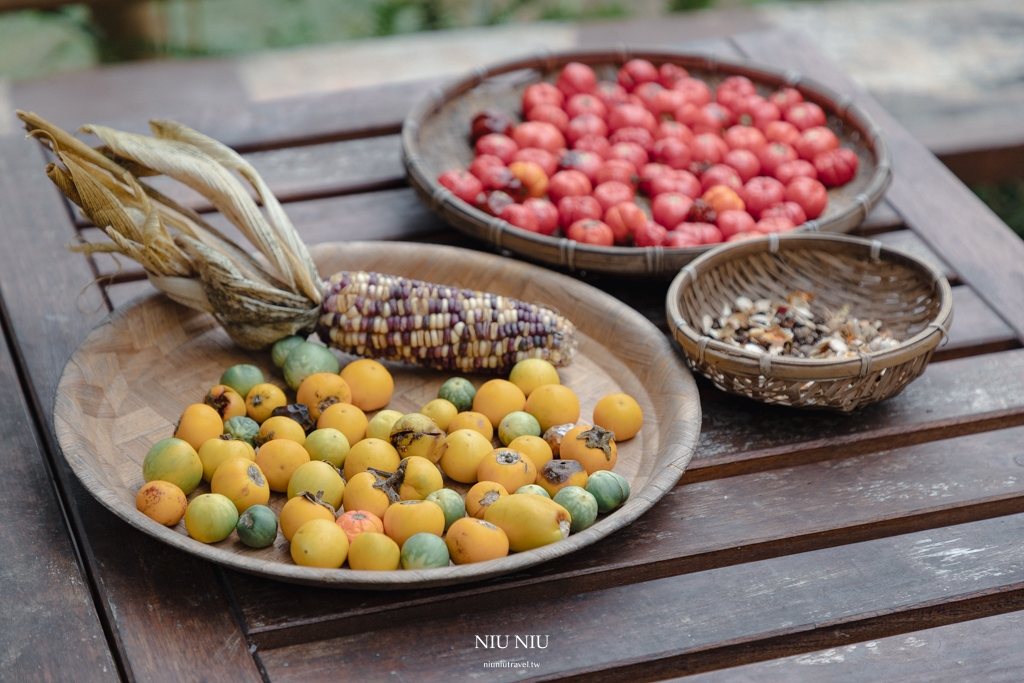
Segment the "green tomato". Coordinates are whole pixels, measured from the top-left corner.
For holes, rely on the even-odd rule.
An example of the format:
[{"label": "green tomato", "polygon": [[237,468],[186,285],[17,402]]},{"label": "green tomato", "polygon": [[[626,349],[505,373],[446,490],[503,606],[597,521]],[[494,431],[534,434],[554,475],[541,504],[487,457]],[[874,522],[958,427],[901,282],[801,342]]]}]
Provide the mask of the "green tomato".
[{"label": "green tomato", "polygon": [[276,540],[278,528],[278,522],[274,513],[269,507],[262,505],[253,505],[241,514],[235,527],[240,540],[247,546],[255,548],[264,548],[273,544]]},{"label": "green tomato", "polygon": [[585,529],[592,525],[596,520],[598,512],[598,505],[594,496],[581,487],[577,486],[568,486],[558,491],[552,500],[567,510],[571,517],[571,524],[570,529],[571,533],[576,533]]},{"label": "green tomato", "polygon": [[596,500],[599,512],[603,514],[615,509],[625,502],[629,495],[629,484],[622,476],[607,470],[595,471],[588,479],[586,489]]},{"label": "green tomato", "polygon": [[239,518],[236,506],[230,499],[223,495],[210,493],[199,495],[190,502],[185,512],[185,525],[189,535],[193,538],[204,543],[213,543],[221,541],[228,537],[235,528]]},{"label": "green tomato", "polygon": [[545,489],[538,485],[534,484],[530,484],[517,488],[514,493],[517,494],[540,495],[547,498],[551,498],[550,494]]},{"label": "green tomato", "polygon": [[304,447],[313,461],[325,461],[337,468],[342,468],[350,448],[349,442],[343,433],[336,429],[330,428],[316,429],[306,437]]},{"label": "green tomato", "polygon": [[340,373],[340,364],[332,352],[324,346],[307,342],[297,345],[289,352],[283,368],[285,380],[291,389],[296,390],[305,378],[313,374],[324,372],[335,374]]},{"label": "green tomato", "polygon": [[248,364],[240,364],[228,368],[222,375],[219,383],[227,386],[236,391],[243,399],[247,397],[250,390],[255,386],[265,382],[264,376],[261,370],[254,365]]},{"label": "green tomato", "polygon": [[224,433],[232,436],[233,438],[244,441],[255,448],[255,439],[259,432],[260,426],[257,422],[246,416],[238,416],[228,419],[224,424]]},{"label": "green tomato", "polygon": [[297,336],[289,336],[275,342],[272,348],[272,361],[276,367],[283,368],[290,352],[297,346],[305,342],[304,338]]},{"label": "green tomato", "polygon": [[156,480],[167,481],[177,486],[187,495],[197,487],[202,478],[203,472],[202,462],[194,448],[184,440],[173,438],[162,439],[152,446],[146,455],[143,464],[143,477],[147,483]]},{"label": "green tomato", "polygon": [[463,412],[471,410],[476,390],[470,381],[462,377],[453,377],[443,383],[438,392],[438,398],[445,399],[455,405],[459,412]]},{"label": "green tomato", "polygon": [[426,499],[439,505],[444,513],[445,519],[445,532],[447,532],[450,526],[456,521],[466,516],[466,510],[465,503],[461,495],[452,489],[442,488],[427,495]]},{"label": "green tomato", "polygon": [[408,538],[402,547],[400,560],[403,569],[419,569],[445,567],[449,566],[450,560],[449,552],[444,540],[439,536],[425,532],[420,532]]},{"label": "green tomato", "polygon": [[511,441],[520,436],[529,435],[540,437],[541,433],[541,428],[537,419],[528,413],[521,411],[517,411],[508,414],[500,422],[498,428],[498,435],[502,444],[507,446]]}]

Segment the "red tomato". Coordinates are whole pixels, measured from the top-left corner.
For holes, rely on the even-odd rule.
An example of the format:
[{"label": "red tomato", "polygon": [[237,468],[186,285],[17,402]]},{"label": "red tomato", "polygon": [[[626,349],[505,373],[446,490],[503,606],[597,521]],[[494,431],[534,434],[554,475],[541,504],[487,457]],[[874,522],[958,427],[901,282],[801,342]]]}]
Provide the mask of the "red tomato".
[{"label": "red tomato", "polygon": [[801,102],[788,108],[784,114],[784,119],[792,124],[802,131],[815,126],[824,126],[826,122],[826,115],[819,105],[809,102]]},{"label": "red tomato", "polygon": [[553,105],[541,104],[532,108],[526,117],[530,121],[537,121],[549,123],[555,126],[560,132],[564,133],[568,124],[569,118],[565,111],[560,108]]},{"label": "red tomato", "polygon": [[622,104],[613,108],[608,114],[608,129],[613,132],[626,127],[638,127],[645,128],[653,134],[657,129],[657,121],[653,114],[642,106],[635,104]]},{"label": "red tomato", "polygon": [[716,225],[720,231],[723,238],[728,238],[738,233],[747,232],[751,231],[755,229],[755,222],[752,216],[746,210],[726,210],[719,213],[716,219]]},{"label": "red tomato", "polygon": [[[557,157],[549,151],[536,148],[522,148],[513,157],[513,162],[524,161],[536,163],[544,170],[545,174],[549,177],[555,173],[558,169],[559,162]],[[479,156],[477,159],[483,158]]]},{"label": "red tomato", "polygon": [[794,88],[788,87],[783,87],[772,93],[769,97],[769,101],[776,105],[780,111],[784,112],[794,105],[804,101],[802,94]]},{"label": "red tomato", "polygon": [[659,246],[667,233],[666,228],[652,221],[647,221],[639,228],[634,232],[634,244],[638,247],[644,247]]},{"label": "red tomato", "polygon": [[786,187],[785,200],[795,202],[802,207],[808,219],[814,219],[821,215],[827,205],[828,197],[826,187],[820,182],[810,178],[800,177],[795,179]]},{"label": "red tomato", "polygon": [[627,102],[627,92],[620,84],[607,81],[599,81],[594,95],[598,97],[609,112],[614,106]]},{"label": "red tomato", "polygon": [[755,154],[749,150],[745,149],[735,149],[729,151],[723,159],[724,163],[734,169],[739,176],[741,181],[745,183],[760,173],[761,167],[760,162]]},{"label": "red tomato", "polygon": [[693,140],[693,134],[690,128],[684,124],[676,121],[664,120],[659,123],[657,131],[655,133],[655,140],[660,140],[666,138],[677,138],[688,144]]},{"label": "red tomato", "polygon": [[558,227],[559,213],[557,207],[547,199],[529,198],[522,203],[534,213],[537,219],[538,227],[538,232],[545,235],[552,235]]},{"label": "red tomato", "polygon": [[631,162],[624,159],[610,159],[599,169],[595,175],[593,182],[597,185],[610,181],[616,181],[627,184],[635,191],[638,181],[636,168]]},{"label": "red tomato", "polygon": [[764,236],[760,233],[756,232],[742,232],[744,233],[739,233],[730,237],[725,240],[727,242],[735,242],[744,241],[750,239],[758,238]]},{"label": "red tomato", "polygon": [[499,157],[489,154],[483,154],[476,157],[471,163],[468,169],[470,173],[479,178],[486,169],[493,167],[504,167],[505,165]]},{"label": "red tomato", "polygon": [[604,216],[604,222],[612,229],[615,242],[619,244],[626,244],[637,230],[648,221],[648,217],[641,208],[632,201],[627,201],[614,206],[607,210]]},{"label": "red tomato", "polygon": [[729,151],[728,147],[722,138],[712,133],[704,133],[696,135],[691,145],[691,157],[694,162],[706,162],[713,165],[721,162],[723,156]]},{"label": "red tomato", "polygon": [[809,177],[817,180],[817,172],[813,164],[804,160],[793,160],[782,163],[778,166],[773,173],[774,177],[784,185],[788,185],[795,177]]},{"label": "red tomato", "polygon": [[596,135],[586,135],[576,140],[572,147],[578,151],[583,151],[592,152],[602,157],[606,157],[611,145],[607,137]]},{"label": "red tomato", "polygon": [[840,148],[817,154],[814,158],[814,166],[818,173],[818,177],[826,186],[833,187],[843,185],[855,177],[858,167],[859,161],[856,153],[849,149]]},{"label": "red tomato", "polygon": [[620,69],[618,73],[618,83],[628,91],[632,92],[635,87],[648,82],[653,82],[657,81],[659,77],[659,73],[652,63],[644,59],[634,59],[625,63]]},{"label": "red tomato", "polygon": [[652,198],[666,192],[677,192],[692,198],[700,197],[702,191],[700,182],[693,174],[685,170],[669,169],[671,170],[656,176],[650,181],[650,189],[648,193]]},{"label": "red tomato", "polygon": [[764,129],[766,139],[770,142],[778,142],[789,145],[799,138],[800,132],[796,127],[789,123],[784,121],[776,121],[768,124]]},{"label": "red tomato", "polygon": [[602,183],[594,188],[592,195],[600,204],[603,212],[620,203],[634,200],[635,193],[630,185],[618,181],[613,180]]},{"label": "red tomato", "polygon": [[565,112],[569,118],[574,118],[582,114],[593,114],[603,119],[607,117],[608,109],[606,105],[595,95],[591,94],[582,93],[574,95],[570,98],[565,106]]},{"label": "red tomato", "polygon": [[512,225],[531,232],[539,232],[539,225],[537,217],[535,213],[527,207],[521,204],[509,204],[503,208],[499,216],[501,218]]},{"label": "red tomato", "polygon": [[620,142],[611,146],[607,154],[607,159],[613,159],[617,158],[629,161],[636,167],[640,167],[649,162],[649,156],[645,149],[641,146],[632,142]]},{"label": "red tomato", "polygon": [[802,207],[794,202],[789,201],[778,204],[775,204],[763,210],[758,219],[764,219],[774,217],[783,217],[788,219],[795,225],[799,225],[807,221],[807,217]]},{"label": "red tomato", "polygon": [[600,204],[594,197],[587,195],[579,196],[565,196],[558,203],[559,223],[563,229],[580,220],[587,219],[600,219],[603,215],[604,211]]},{"label": "red tomato", "polygon": [[702,106],[711,102],[711,92],[709,87],[704,81],[693,78],[684,78],[679,80],[673,85],[673,89],[684,93],[687,101],[698,107]]},{"label": "red tomato", "polygon": [[768,143],[763,133],[755,127],[742,125],[736,125],[731,127],[724,133],[723,138],[730,150],[741,149],[745,149],[755,152],[764,147]]},{"label": "red tomato", "polygon": [[672,230],[666,234],[662,242],[662,246],[667,247],[671,247],[682,248],[700,246],[701,244],[699,237],[688,231],[680,231]]},{"label": "red tomato", "polygon": [[839,148],[840,142],[834,132],[824,126],[816,126],[804,130],[798,139],[792,144],[801,158],[809,161],[814,159],[817,154]]},{"label": "red tomato", "polygon": [[762,210],[772,205],[783,201],[786,193],[786,187],[776,179],[763,176],[752,178],[739,193],[745,202],[747,211],[754,216],[759,216]]},{"label": "red tomato", "polygon": [[534,106],[541,104],[549,104],[555,106],[562,107],[564,103],[565,98],[561,91],[557,89],[554,85],[544,82],[529,85],[525,89],[523,94],[522,105],[524,115],[528,113]]},{"label": "red tomato", "polygon": [[653,153],[653,157],[656,162],[662,163],[674,169],[684,169],[688,167],[691,161],[691,153],[690,146],[684,141],[678,138],[672,137],[667,137],[654,142]]},{"label": "red tomato", "polygon": [[794,223],[788,218],[784,216],[773,216],[759,220],[754,227],[754,231],[764,234],[783,232],[791,230],[795,227]]},{"label": "red tomato", "polygon": [[589,195],[592,190],[592,184],[585,174],[575,169],[559,171],[550,178],[548,193],[551,200],[556,203],[566,196],[576,196]]},{"label": "red tomato", "polygon": [[556,81],[555,86],[568,98],[579,93],[590,94],[595,93],[597,80],[592,68],[584,64],[576,62],[570,62],[563,67]]},{"label": "red tomato", "polygon": [[661,163],[649,163],[640,168],[639,173],[639,177],[640,189],[645,193],[652,196],[651,187],[651,182],[657,177],[672,170],[671,167]]},{"label": "red tomato", "polygon": [[648,109],[658,117],[669,116],[681,106],[687,103],[686,95],[682,92],[671,89],[662,88],[654,97]]},{"label": "red tomato", "polygon": [[735,75],[726,78],[718,85],[719,89],[735,90],[744,94],[756,94],[756,87],[750,78],[740,75]]},{"label": "red tomato", "polygon": [[513,161],[508,168],[522,184],[526,190],[527,197],[539,198],[546,195],[549,182],[548,176],[540,165],[529,161]]},{"label": "red tomato", "polygon": [[609,138],[609,142],[613,145],[623,142],[632,142],[641,146],[646,152],[650,153],[654,145],[654,138],[650,131],[644,128],[636,127],[627,127],[616,130]]},{"label": "red tomato", "polygon": [[733,123],[733,115],[728,109],[716,103],[710,103],[700,108],[699,113],[692,123],[683,121],[692,128],[693,132],[697,135],[704,133],[713,133],[717,135],[721,135],[722,131]]},{"label": "red tomato", "polygon": [[714,225],[709,223],[691,222],[685,222],[676,226],[675,230],[679,232],[687,232],[696,236],[701,244],[709,244],[720,243],[724,239],[721,231]]},{"label": "red tomato", "polygon": [[503,134],[496,133],[492,133],[483,136],[477,140],[475,147],[475,151],[477,155],[489,154],[498,157],[502,163],[507,165],[518,150],[519,146],[513,139]]},{"label": "red tomato", "polygon": [[659,195],[652,200],[651,205],[652,216],[655,222],[669,229],[673,229],[677,225],[685,221],[694,202],[692,198],[676,192],[666,192]]},{"label": "red tomato", "polygon": [[566,147],[566,139],[556,126],[546,122],[536,121],[527,121],[516,126],[513,132],[513,139],[519,148],[530,147],[542,149],[555,153]]},{"label": "red tomato", "polygon": [[698,223],[714,223],[717,217],[717,213],[713,207],[703,198],[696,198],[687,218],[687,222]]},{"label": "red tomato", "polygon": [[608,127],[604,120],[595,114],[587,113],[576,117],[570,120],[566,129],[566,137],[570,144],[574,145],[577,141],[586,136],[606,137],[608,133]]},{"label": "red tomato", "polygon": [[479,113],[473,118],[471,128],[471,142],[475,144],[478,139],[483,136],[492,133],[500,133],[509,136],[515,123],[509,114],[499,110],[486,110]]},{"label": "red tomato", "polygon": [[772,174],[777,167],[781,164],[798,158],[797,151],[787,144],[774,142],[767,145],[757,153],[761,166],[761,172],[764,174]]},{"label": "red tomato", "polygon": [[526,195],[526,188],[510,169],[504,166],[488,166],[481,171],[479,178],[485,191],[493,191],[498,190],[508,194],[515,201],[524,199]]},{"label": "red tomato", "polygon": [[749,105],[746,116],[750,118],[750,124],[761,130],[765,130],[768,125],[781,120],[782,114],[778,107],[772,103],[762,99]]},{"label": "red tomato", "polygon": [[717,214],[729,210],[745,210],[745,202],[737,192],[723,185],[716,185],[707,190],[701,197]]},{"label": "red tomato", "polygon": [[572,240],[582,243],[604,246],[613,246],[614,242],[614,236],[611,228],[600,220],[590,219],[584,219],[571,224],[567,230],[567,237]]},{"label": "red tomato", "polygon": [[483,186],[480,180],[468,171],[457,169],[444,172],[438,178],[438,183],[447,188],[458,198],[473,205],[480,203],[480,196],[483,192]]},{"label": "red tomato", "polygon": [[717,164],[712,166],[700,176],[702,188],[705,192],[712,187],[719,185],[724,185],[737,192],[743,187],[743,183],[736,170],[729,166],[724,164]]},{"label": "red tomato", "polygon": [[654,103],[658,93],[665,90],[660,84],[656,82],[646,82],[639,85],[632,91],[635,96],[639,97],[644,107],[656,115],[659,113],[655,110]]},{"label": "red tomato", "polygon": [[572,169],[582,172],[593,185],[597,172],[605,163],[604,159],[595,153],[578,150],[572,150],[565,153],[560,162],[561,169]]},{"label": "red tomato", "polygon": [[665,62],[658,69],[659,76],[658,81],[664,88],[672,88],[679,80],[690,77],[688,71],[684,68],[676,64]]}]

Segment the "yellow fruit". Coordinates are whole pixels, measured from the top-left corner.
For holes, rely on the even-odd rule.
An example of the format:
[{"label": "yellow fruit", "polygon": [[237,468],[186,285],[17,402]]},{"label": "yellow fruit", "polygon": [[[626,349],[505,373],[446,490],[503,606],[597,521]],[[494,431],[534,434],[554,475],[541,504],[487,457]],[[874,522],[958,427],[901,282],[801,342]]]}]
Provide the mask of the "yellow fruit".
[{"label": "yellow fruit", "polygon": [[339,469],[342,467],[350,449],[350,445],[344,434],[338,430],[330,428],[314,430],[307,438],[303,445],[312,460],[324,461]]},{"label": "yellow fruit", "polygon": [[471,517],[479,519],[483,519],[487,508],[501,497],[505,497],[509,495],[507,489],[499,483],[488,481],[481,481],[476,484],[467,492],[465,500],[467,514]]},{"label": "yellow fruit", "polygon": [[309,492],[315,496],[318,492],[322,492],[322,499],[337,510],[341,508],[345,486],[344,480],[334,467],[324,461],[311,461],[302,465],[293,473],[287,488],[287,497],[290,499],[299,495],[303,492]]},{"label": "yellow fruit", "polygon": [[175,526],[185,514],[188,503],[186,496],[179,487],[169,482],[156,480],[146,483],[138,492],[136,498],[136,506],[138,510],[158,523],[167,526]]},{"label": "yellow fruit", "polygon": [[542,434],[553,426],[569,423],[574,423],[578,420],[580,412],[580,405],[577,397],[573,391],[567,387],[555,384],[550,384],[537,387],[526,402],[525,411],[535,417],[540,424]]},{"label": "yellow fruit", "polygon": [[517,552],[530,550],[562,540],[569,535],[571,524],[571,515],[561,506],[549,499],[538,495],[516,494],[498,500],[487,508],[484,519],[503,530],[508,538],[510,549]]},{"label": "yellow fruit", "polygon": [[624,393],[616,393],[603,397],[594,408],[593,416],[595,424],[613,432],[616,443],[624,441],[634,437],[641,429],[643,422],[642,410],[636,400]]},{"label": "yellow fruit", "polygon": [[354,445],[365,438],[368,422],[364,412],[359,408],[349,403],[338,403],[330,406],[322,412],[317,422],[317,429],[332,428],[342,432],[347,439],[350,446]]},{"label": "yellow fruit", "polygon": [[314,519],[304,524],[296,531],[291,539],[290,554],[297,565],[322,568],[340,568],[345,561],[349,551],[349,544],[344,532],[332,521]]},{"label": "yellow fruit", "polygon": [[477,479],[477,469],[481,461],[493,448],[492,443],[477,431],[470,429],[460,429],[449,434],[447,438],[447,447],[439,462],[441,467],[447,476],[458,482],[465,483],[475,483]]},{"label": "yellow fruit", "polygon": [[371,359],[361,359],[349,363],[340,373],[342,378],[347,382],[352,394],[352,404],[365,411],[371,411],[385,407],[392,397],[394,390],[394,381],[389,371],[380,363]]},{"label": "yellow fruit", "polygon": [[159,441],[151,447],[144,458],[143,467],[143,477],[146,482],[165,481],[173,484],[179,488],[187,495],[193,491],[201,481],[203,473],[203,465],[195,449],[187,442],[181,439],[171,437]]},{"label": "yellow fruit", "polygon": [[508,448],[518,451],[530,459],[538,471],[549,461],[553,458],[552,449],[544,439],[540,437],[529,435],[524,435],[514,439],[508,444]]},{"label": "yellow fruit", "polygon": [[[380,488],[373,486],[379,479],[375,475],[369,472],[361,472],[348,479],[343,496],[343,505],[346,513],[358,511],[369,512],[377,518],[382,518],[391,503],[387,494]],[[384,482],[383,477],[378,481]]]},{"label": "yellow fruit", "polygon": [[232,389],[224,385],[220,384],[213,387],[208,391],[204,399],[205,404],[215,409],[225,422],[229,419],[246,415],[245,399]]},{"label": "yellow fruit", "polygon": [[410,500],[396,503],[388,507],[383,517],[383,521],[385,533],[397,543],[400,548],[410,536],[422,532],[429,533],[440,537],[444,533],[445,521],[444,514],[440,506],[431,501],[419,500]]},{"label": "yellow fruit", "polygon": [[194,539],[204,543],[214,543],[223,540],[229,536],[234,529],[238,519],[238,513],[234,504],[225,496],[211,493],[198,495],[188,505],[184,518],[187,532]]},{"label": "yellow fruit", "polygon": [[519,387],[526,397],[530,396],[533,390],[540,386],[548,384],[560,384],[560,379],[556,369],[550,362],[542,359],[532,358],[515,363],[508,380]]},{"label": "yellow fruit", "polygon": [[592,427],[588,425],[578,425],[566,433],[560,444],[560,458],[564,460],[574,460],[580,463],[589,475],[598,470],[612,470],[617,460],[617,449],[612,432],[600,427]]},{"label": "yellow fruit", "polygon": [[489,442],[493,439],[494,431],[494,427],[486,416],[478,412],[466,411],[459,414],[450,421],[448,428],[449,433],[464,429],[471,429],[479,433]]},{"label": "yellow fruit", "polygon": [[357,474],[372,468],[392,473],[397,469],[401,459],[398,453],[389,442],[378,439],[364,439],[353,446],[349,451],[344,464],[344,472],[346,480],[350,480]]},{"label": "yellow fruit", "polygon": [[383,524],[379,517],[365,510],[352,510],[344,513],[336,518],[336,524],[345,531],[347,537],[350,543],[360,534],[368,532],[375,532],[383,534]]},{"label": "yellow fruit", "polygon": [[400,561],[400,549],[397,543],[386,534],[375,532],[364,532],[352,539],[349,548],[348,559],[350,568],[354,570],[387,571],[398,569]]},{"label": "yellow fruit", "polygon": [[393,426],[404,414],[398,411],[392,410],[381,410],[370,420],[366,430],[366,437],[388,440]]},{"label": "yellow fruit", "polygon": [[337,403],[351,403],[351,392],[347,383],[337,374],[325,372],[308,375],[297,388],[296,401],[301,404],[306,405],[313,420],[317,420],[328,407]]},{"label": "yellow fruit", "polygon": [[187,407],[183,412],[173,437],[187,441],[197,452],[206,441],[220,436],[224,430],[223,421],[219,413],[213,408],[204,404],[194,404]]},{"label": "yellow fruit", "polygon": [[268,481],[270,489],[277,492],[286,492],[288,488],[288,483],[292,475],[301,465],[310,461],[309,455],[303,447],[293,441],[285,439],[278,439],[267,443],[260,447],[256,454],[255,461]]},{"label": "yellow fruit", "polygon": [[452,561],[458,565],[478,562],[505,557],[509,551],[509,540],[504,531],[498,527],[486,521],[469,517],[465,517],[455,521],[448,530],[445,539]]},{"label": "yellow fruit", "polygon": [[253,505],[267,505],[270,495],[270,488],[258,465],[250,459],[244,458],[235,458],[224,462],[219,466],[213,476],[210,484],[211,492],[223,495],[233,502],[239,514],[243,512]]},{"label": "yellow fruit", "polygon": [[283,391],[275,385],[268,383],[262,383],[253,387],[246,397],[246,409],[248,417],[261,424],[271,416],[274,409],[287,405],[287,400]]},{"label": "yellow fruit", "polygon": [[328,505],[315,502],[310,496],[298,496],[288,500],[281,510],[279,516],[280,528],[286,539],[290,541],[298,529],[308,521],[316,519],[326,520],[336,527],[334,514]]},{"label": "yellow fruit", "polygon": [[494,379],[485,383],[478,389],[473,402],[473,411],[481,413],[487,417],[493,427],[497,427],[503,418],[510,413],[523,410],[526,403],[526,397],[520,388],[507,380],[499,379]]},{"label": "yellow fruit", "polygon": [[203,467],[203,480],[210,482],[218,468],[222,463],[235,458],[243,458],[253,462],[255,458],[255,451],[249,444],[243,441],[233,439],[228,435],[222,435],[219,437],[210,439],[202,445],[198,452],[199,457]]},{"label": "yellow fruit", "polygon": [[448,431],[448,427],[452,419],[458,414],[458,410],[454,404],[445,399],[437,398],[429,402],[421,408],[420,413],[432,419],[442,431]]},{"label": "yellow fruit", "polygon": [[261,426],[255,441],[257,446],[276,439],[286,439],[294,441],[300,445],[304,445],[306,438],[305,432],[299,423],[287,416],[279,415],[268,418]]},{"label": "yellow fruit", "polygon": [[423,500],[431,493],[444,487],[442,475],[435,464],[424,458],[417,456],[412,456],[404,459],[400,465],[399,470],[404,466],[404,477],[399,488],[399,494],[402,500]]},{"label": "yellow fruit", "polygon": [[420,413],[412,413],[405,415],[394,424],[389,439],[391,444],[402,458],[413,456],[423,457],[433,463],[438,462],[446,449],[446,437],[444,433],[432,419]]},{"label": "yellow fruit", "polygon": [[530,459],[518,452],[509,448],[501,448],[493,450],[482,459],[478,467],[477,474],[478,480],[495,482],[500,484],[508,491],[514,491],[522,486],[536,482],[537,470]]},{"label": "yellow fruit", "polygon": [[540,486],[553,498],[559,490],[571,486],[586,487],[589,475],[580,463],[574,460],[557,459],[549,461],[538,473],[536,484]]}]

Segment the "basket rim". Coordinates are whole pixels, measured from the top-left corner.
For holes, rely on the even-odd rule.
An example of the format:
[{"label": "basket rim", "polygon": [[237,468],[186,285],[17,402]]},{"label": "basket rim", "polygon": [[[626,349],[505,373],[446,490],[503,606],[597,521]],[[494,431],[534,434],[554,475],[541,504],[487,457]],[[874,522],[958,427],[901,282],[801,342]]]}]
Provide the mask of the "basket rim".
[{"label": "basket rim", "polygon": [[[460,231],[491,242],[497,247],[528,254],[533,259],[570,268],[606,272],[671,275],[680,265],[714,249],[715,245],[692,247],[635,247],[591,245],[523,230],[460,200],[425,170],[420,151],[419,126],[448,101],[476,87],[488,78],[525,69],[550,71],[571,61],[596,64],[642,58],[657,62],[667,60],[708,71],[744,75],[768,85],[795,87],[810,101],[823,105],[859,131],[875,158],[875,169],[865,188],[843,210],[824,221],[813,219],[792,229],[794,233],[848,232],[861,223],[883,196],[892,181],[892,161],[888,144],[880,127],[869,114],[849,97],[795,70],[785,70],[751,60],[723,58],[707,53],[648,47],[634,49],[626,44],[613,48],[551,51],[477,67],[468,74],[432,91],[411,109],[404,122],[401,135],[403,160],[409,182],[426,205]],[[601,263],[610,257],[615,258],[615,265]],[[535,250],[540,244],[548,253]]]},{"label": "basket rim", "polygon": [[[886,245],[879,241],[839,235],[772,234],[767,236],[724,245],[705,254],[683,268],[672,281],[666,296],[666,315],[672,334],[690,361],[696,363],[708,363],[725,372],[752,377],[762,376],[767,379],[824,381],[863,377],[873,372],[903,364],[931,351],[947,336],[952,319],[952,289],[947,279],[937,267],[904,250]],[[716,340],[698,331],[687,322],[681,307],[682,294],[708,272],[725,263],[757,254],[804,250],[817,249],[839,253],[859,253],[872,260],[891,260],[910,266],[928,277],[939,298],[940,306],[932,321],[922,330],[893,349],[864,353],[854,359],[813,359],[757,354]]]}]

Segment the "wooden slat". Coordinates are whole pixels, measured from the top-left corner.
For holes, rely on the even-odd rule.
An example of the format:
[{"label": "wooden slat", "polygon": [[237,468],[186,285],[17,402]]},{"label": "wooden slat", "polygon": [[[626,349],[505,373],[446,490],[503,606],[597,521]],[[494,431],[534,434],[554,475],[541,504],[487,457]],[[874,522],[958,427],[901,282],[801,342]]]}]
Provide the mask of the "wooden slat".
[{"label": "wooden slat", "polygon": [[958,283],[959,278],[950,266],[924,243],[912,230],[902,229],[882,233],[872,236],[872,239],[876,239],[887,246],[901,249],[910,253],[914,256],[936,266],[952,284]]},{"label": "wooden slat", "polygon": [[954,320],[947,339],[936,351],[932,359],[941,361],[955,358],[1016,348],[1020,345],[1013,330],[984,302],[975,289],[964,285],[953,288]]},{"label": "wooden slat", "polygon": [[96,287],[90,287],[80,301],[74,295],[93,277],[84,259],[62,248],[72,229],[62,198],[41,173],[42,159],[38,145],[14,137],[0,138],[0,265],[0,288],[18,360],[29,382],[31,409],[47,427],[43,436],[57,484],[70,515],[89,578],[100,597],[101,616],[110,626],[120,661],[130,679],[154,681],[261,681],[260,676],[212,566],[168,547],[132,529],[101,506],[78,482],[57,449],[50,418],[58,378],[68,357],[98,318],[85,315],[78,308],[100,308]]},{"label": "wooden slat", "polygon": [[[402,623],[385,631],[372,631],[262,652],[261,661],[274,682],[331,680],[341,671],[356,681],[415,679],[424,683],[462,679],[476,673],[494,681],[523,680],[521,669],[484,667],[485,662],[500,660],[537,663],[533,676],[569,680],[644,681],[782,656],[1020,609],[1024,602],[1024,515],[1016,515],[910,534],[547,600],[540,606],[513,598],[501,606],[453,619],[445,615]],[[549,635],[547,649],[485,651],[474,647],[476,634]]]},{"label": "wooden slat", "polygon": [[902,227],[904,222],[902,218],[887,199],[883,198],[869,213],[862,224],[854,230],[852,234],[863,235],[871,235],[885,232]]}]

